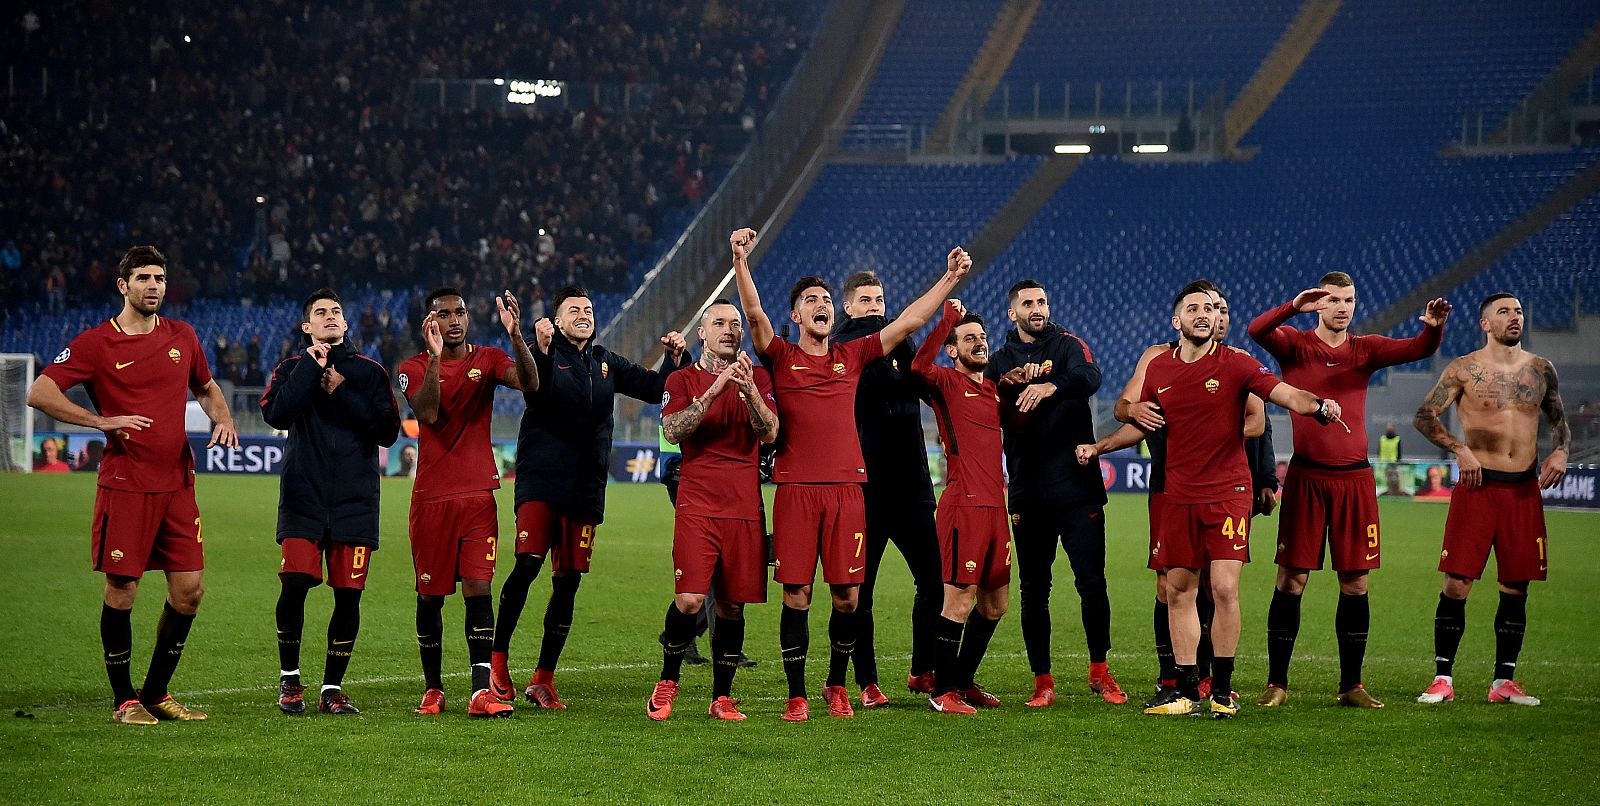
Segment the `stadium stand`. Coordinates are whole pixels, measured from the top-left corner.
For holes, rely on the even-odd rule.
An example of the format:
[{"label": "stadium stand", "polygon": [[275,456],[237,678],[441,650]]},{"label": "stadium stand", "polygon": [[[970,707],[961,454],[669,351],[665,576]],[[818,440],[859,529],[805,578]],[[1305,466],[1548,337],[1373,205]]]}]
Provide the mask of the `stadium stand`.
[{"label": "stadium stand", "polygon": [[[529,299],[574,280],[596,288],[601,306],[618,301],[705,197],[728,154],[712,149],[715,132],[747,130],[798,58],[817,4],[806,0],[741,3],[552,2],[510,11],[482,0],[360,9],[251,7],[212,16],[165,12],[137,31],[85,1],[44,8],[37,32],[7,29],[2,38],[16,62],[23,92],[6,101],[0,181],[21,191],[0,199],[0,240],[16,245],[5,253],[9,290],[52,311],[99,303],[117,255],[132,242],[158,242],[175,265],[172,304],[198,299],[272,298],[323,284],[402,291],[471,276],[473,287],[519,289]],[[405,105],[406,87],[413,78],[506,76],[645,85],[637,108],[545,108],[516,118],[433,112]]]},{"label": "stadium stand", "polygon": [[1003,3],[999,0],[923,0],[908,3],[872,82],[852,122],[870,125],[906,125],[914,130],[914,138],[921,138],[920,127],[933,125],[965,75]]}]

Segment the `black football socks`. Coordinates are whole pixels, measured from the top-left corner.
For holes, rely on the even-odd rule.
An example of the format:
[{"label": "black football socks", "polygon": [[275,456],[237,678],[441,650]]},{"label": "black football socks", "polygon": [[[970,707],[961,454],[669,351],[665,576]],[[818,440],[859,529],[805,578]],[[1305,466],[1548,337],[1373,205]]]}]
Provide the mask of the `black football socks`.
[{"label": "black football socks", "polygon": [[137,696],[131,682],[130,670],[132,637],[131,630],[131,611],[117,609],[103,603],[100,626],[104,660],[108,679],[112,689],[115,708]]},{"label": "black football socks", "polygon": [[1274,589],[1268,615],[1266,632],[1269,663],[1268,684],[1288,690],[1288,672],[1301,621],[1301,596]]},{"label": "black football socks", "polygon": [[416,621],[416,633],[421,664],[427,689],[443,689],[442,679],[443,597],[435,596],[426,596],[419,594],[417,598]]},{"label": "black football socks", "polygon": [[1435,650],[1436,676],[1453,676],[1453,663],[1461,641],[1465,625],[1465,599],[1453,599],[1441,593],[1435,619]]},{"label": "black football socks", "polygon": [[575,607],[575,597],[583,577],[578,574],[552,576],[551,594],[544,617],[544,632],[537,669],[554,672],[570,631]]},{"label": "black football socks", "polygon": [[1370,625],[1370,609],[1368,594],[1352,595],[1340,593],[1335,617],[1335,627],[1340,659],[1340,692],[1348,691],[1360,684]]},{"label": "black football socks", "polygon": [[158,622],[156,642],[144,685],[141,691],[141,700],[147,705],[154,705],[167,697],[169,683],[181,658],[184,646],[195,616],[181,613],[174,608],[170,601],[164,601],[163,611]]}]

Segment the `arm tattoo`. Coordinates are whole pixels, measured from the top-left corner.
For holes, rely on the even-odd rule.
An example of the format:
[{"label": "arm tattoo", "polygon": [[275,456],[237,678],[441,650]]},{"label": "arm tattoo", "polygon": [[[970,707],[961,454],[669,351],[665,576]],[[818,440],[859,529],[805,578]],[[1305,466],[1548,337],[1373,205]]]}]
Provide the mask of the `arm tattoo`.
[{"label": "arm tattoo", "polygon": [[[1459,396],[1461,389],[1460,379],[1456,377],[1456,364],[1452,363],[1443,373],[1438,381],[1416,412],[1413,423],[1414,427],[1429,440],[1444,449],[1454,452],[1465,446],[1450,433],[1439,418],[1440,413],[1451,405]],[[1470,366],[1467,371],[1471,374]]]},{"label": "arm tattoo", "polygon": [[752,429],[759,438],[766,438],[772,436],[776,426],[776,418],[761,400],[759,391],[753,389],[745,394],[745,402]]},{"label": "arm tattoo", "polygon": [[672,444],[681,444],[682,439],[694,432],[701,423],[709,407],[709,401],[703,396],[681,411],[663,417],[663,433],[668,442]]},{"label": "arm tattoo", "polygon": [[1558,450],[1570,453],[1572,438],[1571,429],[1565,416],[1564,405],[1559,393],[1559,385],[1556,371],[1551,361],[1543,360],[1540,369],[1545,381],[1545,392],[1541,407],[1551,427],[1552,437],[1552,451]]}]

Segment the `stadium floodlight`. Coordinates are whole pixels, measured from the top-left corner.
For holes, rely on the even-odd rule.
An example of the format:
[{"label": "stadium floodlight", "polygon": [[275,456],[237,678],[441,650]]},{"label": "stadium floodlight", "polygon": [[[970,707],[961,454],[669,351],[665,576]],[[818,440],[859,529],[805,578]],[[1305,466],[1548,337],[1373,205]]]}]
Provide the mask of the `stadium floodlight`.
[{"label": "stadium floodlight", "polygon": [[1087,154],[1091,153],[1091,146],[1086,144],[1056,144],[1053,149],[1055,154]]},{"label": "stadium floodlight", "polygon": [[1169,152],[1169,146],[1165,144],[1142,144],[1133,146],[1132,150],[1134,153],[1151,154],[1163,154]]},{"label": "stadium floodlight", "polygon": [[493,78],[493,84],[497,86],[503,86],[505,83],[505,79],[501,78]]}]

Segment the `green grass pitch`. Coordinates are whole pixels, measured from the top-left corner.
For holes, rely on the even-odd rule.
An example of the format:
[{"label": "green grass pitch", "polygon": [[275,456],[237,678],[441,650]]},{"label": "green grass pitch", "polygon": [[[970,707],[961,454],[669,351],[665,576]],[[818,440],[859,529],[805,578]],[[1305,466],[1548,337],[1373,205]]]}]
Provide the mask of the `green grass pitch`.
[{"label": "green grass pitch", "polygon": [[[1086,658],[1069,568],[1059,561],[1053,609],[1058,703],[1047,710],[1022,707],[1031,684],[1014,612],[1005,618],[979,676],[1006,704],[966,719],[933,714],[902,686],[909,646],[910,579],[891,548],[877,605],[880,663],[893,707],[842,720],[820,715],[802,726],[781,723],[782,670],[776,661],[778,597],[748,610],[747,651],[762,663],[735,681],[751,720],[718,724],[704,716],[711,682],[706,667],[687,667],[675,716],[661,725],[645,719],[643,703],[658,673],[660,619],[670,597],[670,510],[659,485],[615,486],[557,681],[571,710],[544,714],[523,706],[511,720],[469,721],[459,598],[446,606],[447,713],[426,719],[412,713],[421,693],[405,526],[409,483],[384,481],[383,549],[375,555],[360,637],[345,688],[364,712],[356,718],[284,717],[275,711],[276,479],[202,476],[199,487],[208,560],[207,594],[173,687],[183,700],[210,712],[210,722],[142,727],[112,725],[97,636],[101,578],[89,570],[87,528],[94,483],[91,477],[0,477],[0,607],[6,621],[0,664],[0,748],[6,761],[0,800],[12,803],[134,800],[319,802],[614,801],[1012,802],[1339,803],[1596,802],[1600,746],[1592,716],[1600,707],[1599,614],[1586,594],[1600,569],[1600,515],[1551,511],[1552,581],[1534,586],[1519,676],[1545,704],[1537,709],[1484,703],[1493,657],[1493,584],[1475,591],[1457,670],[1459,701],[1429,708],[1412,702],[1431,677],[1432,618],[1440,580],[1434,569],[1446,507],[1405,501],[1383,504],[1386,567],[1373,576],[1373,624],[1366,683],[1389,707],[1374,713],[1332,706],[1337,667],[1331,626],[1336,587],[1330,572],[1312,576],[1288,706],[1271,712],[1247,705],[1233,722],[1145,717],[1134,705],[1108,706],[1085,690]],[[1114,616],[1112,668],[1137,700],[1147,695],[1154,670],[1143,498],[1119,495],[1109,504],[1109,575]],[[1256,519],[1255,556],[1244,575],[1244,631],[1235,687],[1251,703],[1265,680],[1264,631],[1276,518]],[[518,681],[530,673],[549,576],[540,575],[512,650]],[[148,657],[163,580],[148,576],[135,611],[135,683]],[[309,683],[321,680],[320,634],[332,600],[324,587],[310,598],[303,665]],[[825,617],[812,617],[812,689],[819,688],[826,656]],[[510,491],[501,490],[502,534],[510,534]]]}]

